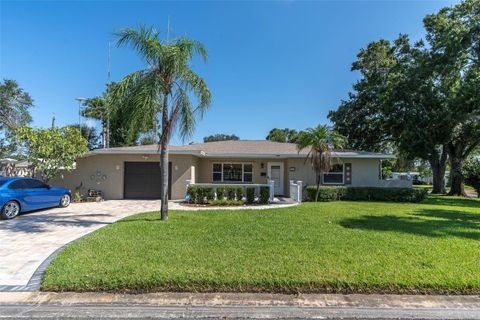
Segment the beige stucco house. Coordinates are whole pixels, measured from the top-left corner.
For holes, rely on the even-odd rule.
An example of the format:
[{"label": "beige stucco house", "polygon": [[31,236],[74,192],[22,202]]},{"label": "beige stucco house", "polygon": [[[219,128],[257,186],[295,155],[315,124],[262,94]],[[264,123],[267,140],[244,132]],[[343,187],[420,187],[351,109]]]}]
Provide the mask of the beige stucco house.
[{"label": "beige stucco house", "polygon": [[[170,199],[184,199],[187,183],[236,184],[266,184],[270,181],[274,188],[275,195],[289,196],[291,181],[303,181],[303,186],[316,184],[316,177],[309,162],[304,161],[308,150],[298,152],[295,144],[274,142],[262,140],[240,140],[203,143],[169,147],[170,156],[169,161]],[[83,190],[94,189],[102,191],[106,199],[142,198],[160,198],[160,178],[158,145],[147,145],[93,150],[78,160],[74,171],[66,173],[53,183],[70,188],[74,192],[81,186]],[[334,163],[331,172],[322,174],[321,181],[322,185],[341,185],[383,187],[407,187],[410,181],[381,180],[381,160],[395,157],[391,155],[357,151],[338,150],[333,153]]]}]

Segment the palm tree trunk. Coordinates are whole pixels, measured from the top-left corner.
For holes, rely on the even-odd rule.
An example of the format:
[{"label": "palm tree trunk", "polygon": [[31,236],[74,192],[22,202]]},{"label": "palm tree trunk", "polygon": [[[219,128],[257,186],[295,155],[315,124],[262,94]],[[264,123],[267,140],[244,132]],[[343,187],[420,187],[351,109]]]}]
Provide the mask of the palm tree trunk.
[{"label": "palm tree trunk", "polygon": [[161,145],[160,155],[161,187],[161,220],[166,221],[168,220],[168,157],[169,159],[168,152],[168,143],[164,143],[162,138]]},{"label": "palm tree trunk", "polygon": [[162,133],[160,143],[160,160],[161,182],[161,219],[163,221],[168,221],[168,152],[169,132],[170,128],[168,124],[168,97],[169,96],[165,95],[163,100],[162,113]]}]

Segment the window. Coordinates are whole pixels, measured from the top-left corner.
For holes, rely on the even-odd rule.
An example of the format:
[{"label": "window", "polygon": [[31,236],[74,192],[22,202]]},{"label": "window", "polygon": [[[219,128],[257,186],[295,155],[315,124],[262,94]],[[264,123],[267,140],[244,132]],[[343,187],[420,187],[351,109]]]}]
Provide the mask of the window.
[{"label": "window", "polygon": [[343,184],[344,182],[344,168],[343,164],[335,164],[328,173],[323,173],[322,177],[323,183],[324,184]]},{"label": "window", "polygon": [[215,182],[221,182],[222,180],[222,164],[220,163],[214,163],[212,173],[213,171],[213,176],[212,180]]},{"label": "window", "polygon": [[212,168],[212,182],[253,182],[253,165],[249,163],[213,163]]},{"label": "window", "polygon": [[252,182],[253,180],[253,165],[251,164],[244,164],[244,168],[243,177],[244,182]]},{"label": "window", "polygon": [[41,181],[34,179],[27,179],[26,181],[25,179],[26,188],[35,189],[46,188],[49,186],[47,185]]},{"label": "window", "polygon": [[24,182],[24,180],[15,180],[7,187],[10,189],[22,189],[26,188],[26,186]]}]

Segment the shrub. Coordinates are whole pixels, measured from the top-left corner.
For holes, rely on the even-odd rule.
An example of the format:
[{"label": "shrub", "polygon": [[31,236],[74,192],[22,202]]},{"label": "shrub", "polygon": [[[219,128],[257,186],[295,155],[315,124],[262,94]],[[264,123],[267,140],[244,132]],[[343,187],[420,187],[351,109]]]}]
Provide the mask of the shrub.
[{"label": "shrub", "polygon": [[[364,201],[381,201],[404,202],[419,202],[425,199],[427,192],[425,189],[405,188],[391,188],[369,187],[348,187],[340,186],[330,187],[322,186],[320,188],[318,201],[333,201],[337,200]],[[316,186],[310,186],[306,188],[307,194],[307,198],[310,202],[315,200]]]},{"label": "shrub", "polygon": [[235,196],[236,190],[236,188],[234,187],[225,187],[226,199],[229,200],[236,200],[236,194]]},{"label": "shrub", "polygon": [[194,186],[189,186],[187,189],[187,194],[188,202],[192,203],[196,203],[197,199],[197,193],[198,187]]},{"label": "shrub", "polygon": [[244,204],[244,202],[239,200],[229,200],[225,199],[221,200],[216,199],[218,200],[212,200],[208,202],[208,203],[212,205],[225,206],[239,206]]},{"label": "shrub", "polygon": [[253,204],[255,200],[255,188],[253,187],[247,187],[246,190],[246,203],[249,204]]},{"label": "shrub", "polygon": [[214,191],[212,187],[204,186],[190,186],[187,190],[187,194],[191,203],[203,204],[211,200],[214,200],[215,196]]},{"label": "shrub", "polygon": [[235,192],[236,196],[236,200],[241,200],[243,199],[244,189],[243,187],[236,187],[236,191]]},{"label": "shrub", "polygon": [[263,186],[261,187],[260,188],[259,203],[262,204],[267,204],[269,203],[270,195],[270,188],[266,186]]},{"label": "shrub", "polygon": [[[340,200],[340,199],[345,192],[345,187],[320,187],[318,197],[318,201],[322,202],[329,201],[333,201]],[[315,201],[315,198],[317,190],[316,186],[308,186],[310,187],[306,187],[307,197],[308,201]]]},{"label": "shrub", "polygon": [[204,191],[205,199],[206,197],[207,202],[215,199],[215,189],[214,191],[213,187],[203,187]]},{"label": "shrub", "polygon": [[223,200],[225,197],[225,188],[223,187],[217,187],[216,191],[217,195],[217,200]]}]

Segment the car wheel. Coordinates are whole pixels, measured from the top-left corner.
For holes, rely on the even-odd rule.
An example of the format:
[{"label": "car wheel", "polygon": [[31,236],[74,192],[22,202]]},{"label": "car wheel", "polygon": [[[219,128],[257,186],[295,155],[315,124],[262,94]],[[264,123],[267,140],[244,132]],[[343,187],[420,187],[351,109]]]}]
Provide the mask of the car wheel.
[{"label": "car wheel", "polygon": [[65,194],[61,197],[59,206],[62,207],[67,207],[69,206],[71,202],[71,198],[69,194]]},{"label": "car wheel", "polygon": [[3,219],[12,219],[16,217],[20,212],[20,206],[18,202],[14,201],[8,201],[3,207],[1,211],[0,216]]}]

